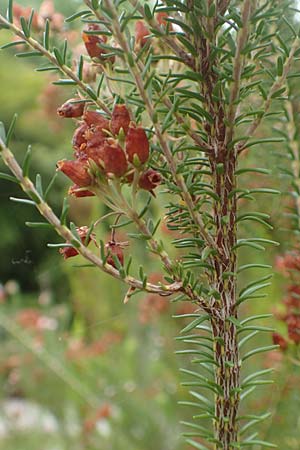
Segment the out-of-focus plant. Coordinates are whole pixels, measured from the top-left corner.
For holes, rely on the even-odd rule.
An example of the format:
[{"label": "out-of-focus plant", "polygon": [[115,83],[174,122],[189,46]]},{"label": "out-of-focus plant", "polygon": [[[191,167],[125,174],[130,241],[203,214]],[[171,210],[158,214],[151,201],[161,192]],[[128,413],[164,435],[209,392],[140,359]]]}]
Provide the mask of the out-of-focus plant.
[{"label": "out-of-focus plant", "polygon": [[300,281],[299,277],[300,263],[299,243],[298,240],[300,228],[300,158],[298,138],[299,136],[299,129],[298,125],[299,115],[298,101],[299,97],[296,87],[293,82],[289,82],[289,99],[285,105],[284,126],[279,127],[275,130],[286,138],[287,151],[284,156],[286,163],[281,166],[281,172],[288,180],[288,202],[286,206],[285,219],[286,226],[285,230],[293,238],[287,241],[287,250],[285,254],[276,258],[276,266],[279,272],[281,272],[288,281],[287,292],[283,299],[284,311],[278,310],[276,316],[285,323],[288,335],[288,339],[279,333],[273,333],[273,341],[280,346],[281,350],[285,353],[290,361],[297,366],[300,366],[300,354],[299,350],[300,338]]},{"label": "out-of-focus plant", "polygon": [[[269,188],[241,188],[238,181],[245,173],[268,174],[270,170],[260,167],[238,167],[238,160],[244,151],[254,146],[285,141],[287,136],[261,138],[256,136],[262,123],[269,119],[277,121],[287,96],[286,78],[297,75],[292,67],[300,48],[299,33],[284,15],[292,6],[292,2],[274,0],[263,3],[250,0],[195,0],[154,2],[105,0],[85,0],[83,8],[66,19],[67,24],[80,19],[84,26],[82,37],[86,52],[79,51],[74,60],[67,40],[52,39],[55,28],[60,36],[62,23],[56,24],[53,11],[38,15],[9,1],[6,16],[0,15],[0,26],[13,32],[16,38],[3,47],[16,47],[18,57],[36,57],[47,62],[36,70],[58,72],[60,77],[52,83],[72,90],[71,98],[57,110],[61,117],[74,119],[77,126],[73,137],[74,159],[58,161],[58,169],[74,182],[68,194],[77,197],[94,197],[107,206],[107,213],[84,227],[68,222],[68,198],[64,200],[60,219],[46,202],[53,182],[46,189],[38,173],[34,184],[29,177],[30,149],[26,153],[22,168],[9,148],[16,117],[7,130],[1,129],[1,157],[14,175],[1,174],[2,178],[18,183],[30,199],[13,198],[14,201],[36,206],[46,222],[27,222],[28,226],[35,228],[54,228],[64,241],[56,246],[66,259],[80,254],[93,266],[128,285],[125,304],[138,292],[147,292],[198,306],[198,311],[176,316],[193,319],[183,329],[178,339],[190,347],[178,352],[193,355],[194,370],[181,369],[188,378],[183,384],[194,388],[189,392],[195,400],[181,403],[195,407],[194,422],[184,422],[190,431],[185,433],[187,442],[198,449],[210,448],[227,450],[258,445],[269,447],[274,446],[259,439],[250,428],[268,416],[250,413],[242,416],[239,412],[240,403],[258,385],[268,384],[270,369],[258,371],[241,380],[241,364],[257,354],[273,349],[278,345],[252,347],[248,352],[243,349],[257,333],[272,331],[269,327],[255,325],[256,321],[270,316],[263,314],[239,319],[238,310],[245,301],[265,297],[259,292],[269,285],[269,274],[252,281],[237,292],[238,275],[245,270],[270,268],[259,263],[237,265],[237,253],[240,248],[262,251],[274,241],[257,235],[257,225],[271,228],[267,214],[250,209],[240,215],[240,201],[254,200],[256,194],[277,194],[276,190]],[[176,260],[167,253],[165,243],[155,237],[161,218],[152,217],[151,205],[157,195],[164,195],[168,227],[180,234],[173,242],[173,247],[181,250]],[[143,245],[152,256],[161,262],[164,278],[150,283],[145,264],[134,271],[131,257],[125,257],[134,245]],[[97,226],[105,221],[111,225],[111,237],[106,241],[97,237]],[[254,223],[251,236],[238,238],[237,227],[243,221]],[[118,239],[119,230],[130,227],[125,241]]]}]

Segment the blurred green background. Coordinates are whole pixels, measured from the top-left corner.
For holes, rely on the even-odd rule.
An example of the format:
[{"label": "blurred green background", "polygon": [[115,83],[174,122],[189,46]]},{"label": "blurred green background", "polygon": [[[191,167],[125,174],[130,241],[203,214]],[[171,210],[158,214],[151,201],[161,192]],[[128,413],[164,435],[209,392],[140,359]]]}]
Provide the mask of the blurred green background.
[{"label": "blurred green background", "polygon": [[[18,187],[0,179],[0,336],[1,342],[0,365],[1,395],[0,412],[0,450],[180,450],[189,448],[180,437],[180,420],[190,419],[194,411],[176,404],[188,398],[188,390],[180,386],[180,367],[190,368],[189,358],[175,355],[175,351],[185,347],[174,339],[184,324],[172,318],[172,314],[183,312],[186,306],[147,296],[135,296],[127,305],[123,305],[124,287],[94,269],[73,267],[81,262],[79,257],[64,261],[57,251],[46,247],[47,242],[59,242],[55,234],[25,227],[26,220],[39,221],[38,213],[30,206],[16,204],[8,200],[10,196],[23,196]],[[56,117],[55,110],[64,100],[72,96],[72,90],[54,87],[49,77],[34,71],[34,61],[16,59],[11,50],[0,52],[0,119],[7,127],[16,111],[19,116],[11,147],[21,162],[29,143],[33,149],[32,177],[39,171],[46,185],[55,171],[56,161],[72,154],[70,143],[74,124]],[[261,387],[246,400],[245,409],[257,414],[269,409],[273,415],[261,426],[261,437],[276,443],[280,449],[300,450],[300,371],[277,351],[266,356],[250,360],[244,369],[244,374],[255,367],[275,366],[274,385]],[[277,274],[265,298],[243,307],[242,315],[271,312],[282,302],[286,280]],[[92,217],[100,217],[105,209],[94,199],[72,199],[70,217],[77,225],[90,224]],[[254,228],[257,235],[280,241],[281,246],[259,254],[260,262],[273,264],[276,254],[282,254],[290,245],[290,235],[281,231],[266,231],[257,223]],[[282,213],[286,200],[285,196],[268,197],[258,196],[258,209],[269,214],[276,230],[283,226]],[[283,149],[267,147],[253,150],[242,161],[242,165],[253,165],[259,157],[261,167],[275,167]],[[275,168],[272,177],[243,177],[242,184],[266,186],[288,190],[287,180],[281,178]],[[55,211],[59,211],[70,184],[61,173],[57,179],[49,200]],[[141,246],[135,250],[134,261],[143,261],[147,272],[158,272],[158,268]],[[67,16],[77,10],[81,2],[68,0],[55,2],[58,11]],[[240,254],[240,262],[254,262],[257,253],[249,250]],[[163,216],[163,198],[159,197],[152,210],[155,217]],[[11,40],[8,32],[0,30],[0,45]],[[284,326],[273,318],[265,323],[285,331]],[[239,227],[241,235],[250,235],[250,224]],[[244,284],[257,274],[248,271],[240,281]],[[165,242],[171,239],[163,226],[159,232]],[[257,342],[270,344],[271,336],[261,336]],[[104,225],[99,232],[105,238],[108,233],[108,227]],[[30,6],[39,6],[39,1],[31,1]],[[0,1],[0,7],[3,12],[5,2]],[[250,207],[246,201],[241,208]],[[262,131],[270,134],[270,128]],[[1,161],[0,170],[5,170]]]}]

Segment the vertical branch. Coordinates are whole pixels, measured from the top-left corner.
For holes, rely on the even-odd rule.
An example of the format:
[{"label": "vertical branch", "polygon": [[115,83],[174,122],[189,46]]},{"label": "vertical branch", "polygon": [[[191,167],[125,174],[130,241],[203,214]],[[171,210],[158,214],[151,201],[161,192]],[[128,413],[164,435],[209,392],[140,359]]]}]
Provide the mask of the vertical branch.
[{"label": "vertical branch", "polygon": [[245,0],[242,15],[242,20],[243,26],[238,32],[236,53],[234,58],[233,67],[233,82],[232,87],[230,93],[229,106],[228,110],[227,119],[228,126],[227,126],[225,142],[226,146],[231,141],[233,136],[234,124],[237,108],[237,102],[239,94],[240,89],[240,85],[243,63],[242,51],[247,41],[249,30],[249,21],[251,9],[251,0]]}]

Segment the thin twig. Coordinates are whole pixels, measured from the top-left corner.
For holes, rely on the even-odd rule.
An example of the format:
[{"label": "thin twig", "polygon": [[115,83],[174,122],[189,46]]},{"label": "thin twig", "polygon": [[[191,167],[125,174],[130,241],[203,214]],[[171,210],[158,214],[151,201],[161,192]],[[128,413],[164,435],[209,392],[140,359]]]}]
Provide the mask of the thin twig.
[{"label": "thin twig", "polygon": [[144,287],[142,282],[128,275],[124,278],[122,278],[118,270],[108,264],[103,264],[103,261],[80,242],[78,241],[69,228],[62,224],[51,208],[40,195],[32,182],[28,177],[24,177],[22,169],[16,160],[14,156],[1,139],[0,140],[0,153],[4,162],[15,176],[24,192],[31,198],[33,195],[36,200],[35,205],[41,214],[54,228],[59,235],[67,242],[71,242],[76,240],[76,250],[85,258],[104,272],[125,283],[133,287],[133,288],[161,295],[169,295],[175,292],[179,292],[182,287],[182,283],[178,282],[168,285],[159,286],[148,282]]},{"label": "thin twig", "polygon": [[237,38],[237,44],[236,51],[233,64],[233,82],[230,93],[229,110],[228,108],[227,121],[228,125],[226,129],[225,146],[232,140],[233,136],[233,132],[235,124],[235,120],[237,108],[237,102],[240,90],[241,76],[243,65],[242,51],[247,41],[248,36],[249,32],[249,23],[251,8],[251,0],[245,0],[242,15],[242,23],[243,25],[240,29]]},{"label": "thin twig", "polygon": [[273,100],[273,96],[278,90],[282,88],[285,82],[290,71],[291,66],[294,60],[294,56],[299,47],[300,43],[300,38],[297,36],[294,41],[291,48],[288,58],[287,58],[283,67],[283,71],[281,76],[277,77],[270,89],[267,98],[264,103],[261,109],[265,112],[260,115],[253,122],[248,129],[245,134],[246,138],[237,145],[237,149],[238,153],[240,153],[247,148],[247,144],[248,140],[252,137],[257,130],[266,114],[269,110],[271,106]]}]

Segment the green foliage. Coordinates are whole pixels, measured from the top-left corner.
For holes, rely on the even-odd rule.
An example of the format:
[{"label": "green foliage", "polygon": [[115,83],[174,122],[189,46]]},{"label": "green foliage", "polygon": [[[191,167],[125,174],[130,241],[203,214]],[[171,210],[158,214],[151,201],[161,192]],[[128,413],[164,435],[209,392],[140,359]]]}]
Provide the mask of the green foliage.
[{"label": "green foliage", "polygon": [[[39,37],[34,41],[33,16],[20,19],[20,32],[27,45],[25,50],[15,55],[21,58],[26,57],[34,67],[41,56],[44,61],[37,71],[58,71],[59,75],[52,83],[75,95],[79,92],[88,105],[92,104],[109,119],[115,104],[124,103],[131,111],[131,118],[142,124],[151,143],[151,156],[145,167],[158,173],[162,181],[161,200],[153,202],[140,191],[138,181],[142,167],[139,158],[132,159],[133,180],[110,176],[94,161],[89,161],[90,187],[102,202],[101,208],[93,206],[76,217],[76,207],[72,211],[65,197],[59,220],[45,199],[52,200],[54,183],[34,159],[29,167],[31,148],[19,150],[24,160],[22,172],[13,172],[30,200],[11,196],[14,202],[35,206],[62,238],[64,242],[47,244],[62,249],[72,246],[91,263],[129,286],[125,302],[138,292],[159,293],[162,297],[175,293],[174,303],[185,300],[193,312],[175,314],[184,324],[177,340],[186,346],[175,353],[184,356],[187,369],[180,370],[191,379],[183,380],[182,386],[191,386],[190,399],[181,401],[189,410],[194,409],[193,422],[188,418],[182,422],[188,429],[183,435],[187,444],[197,448],[219,449],[275,447],[250,429],[270,416],[244,413],[244,402],[255,389],[270,384],[269,369],[259,370],[253,366],[252,357],[275,349],[263,335],[275,329],[264,324],[266,306],[253,307],[253,300],[265,298],[272,287],[269,274],[261,276],[261,269],[267,269],[275,250],[265,250],[279,244],[271,206],[278,205],[274,199],[281,192],[270,181],[270,170],[260,166],[268,165],[269,158],[260,156],[259,164],[251,152],[266,152],[268,148],[288,147],[287,157],[298,160],[291,146],[294,138],[279,127],[281,116],[292,121],[286,105],[292,100],[286,84],[298,76],[296,63],[300,42],[291,18],[284,15],[293,11],[289,2],[266,2],[254,10],[252,1],[237,2],[175,1],[151,4],[105,0],[101,3],[85,1],[87,8],[71,12],[66,19],[67,27],[75,27],[81,24],[100,24],[103,30],[87,29],[86,37],[106,36],[98,44],[99,58],[92,57],[96,65],[101,63],[101,75],[96,72],[94,81],[84,81],[84,66],[87,56],[77,55],[75,64],[66,38],[63,42],[53,34],[48,20]],[[73,291],[87,302],[77,306],[85,322],[98,311],[89,284],[82,288],[84,277],[90,282],[92,276],[67,274]],[[111,230],[112,242],[116,232],[125,232],[130,241],[130,254],[123,264],[118,254],[109,258],[102,232]],[[127,431],[129,424],[124,419],[120,427],[116,423],[116,441],[110,441],[116,448],[126,441],[131,448],[139,448],[134,435]],[[15,128],[15,115],[1,145],[4,162],[12,169],[10,150],[6,148]],[[150,35],[142,45],[135,30],[137,20],[143,20]],[[164,273],[164,280],[152,284],[149,274],[159,264]],[[83,242],[75,224],[79,220],[92,224]],[[168,230],[176,236],[166,240],[160,227],[163,204]],[[32,230],[49,227],[32,215],[26,225]],[[165,448],[174,448],[175,443],[163,428],[160,440]],[[152,433],[158,423],[156,419],[143,435],[149,449]],[[86,248],[95,230],[98,255]],[[77,379],[63,372],[62,378],[79,391]],[[11,3],[8,9],[8,20],[0,18],[5,27],[12,28]],[[107,379],[115,374],[106,361]],[[4,322],[4,327],[14,335],[20,333]],[[138,413],[144,423],[147,413],[142,407]],[[243,312],[253,314],[240,320],[239,307]],[[35,184],[28,184],[33,172],[37,172]],[[8,182],[16,180],[4,173],[1,178]],[[7,51],[16,49],[8,43],[1,47]],[[124,145],[124,128],[117,139]],[[294,180],[295,197],[299,194],[299,185]],[[93,397],[92,392],[84,396],[88,404]],[[166,13],[169,17],[158,20],[158,13]],[[248,373],[249,358],[255,373]],[[80,264],[72,270],[87,270]],[[57,137],[58,155],[62,143]],[[285,166],[284,173],[295,178]],[[127,357],[126,349],[122,348],[120,354]],[[17,121],[15,135],[22,125]],[[242,377],[240,382],[239,372],[243,362]],[[293,217],[299,223],[298,210]],[[272,199],[265,205],[266,194]],[[47,160],[55,161],[55,154]],[[277,134],[273,137],[272,126]]]}]

